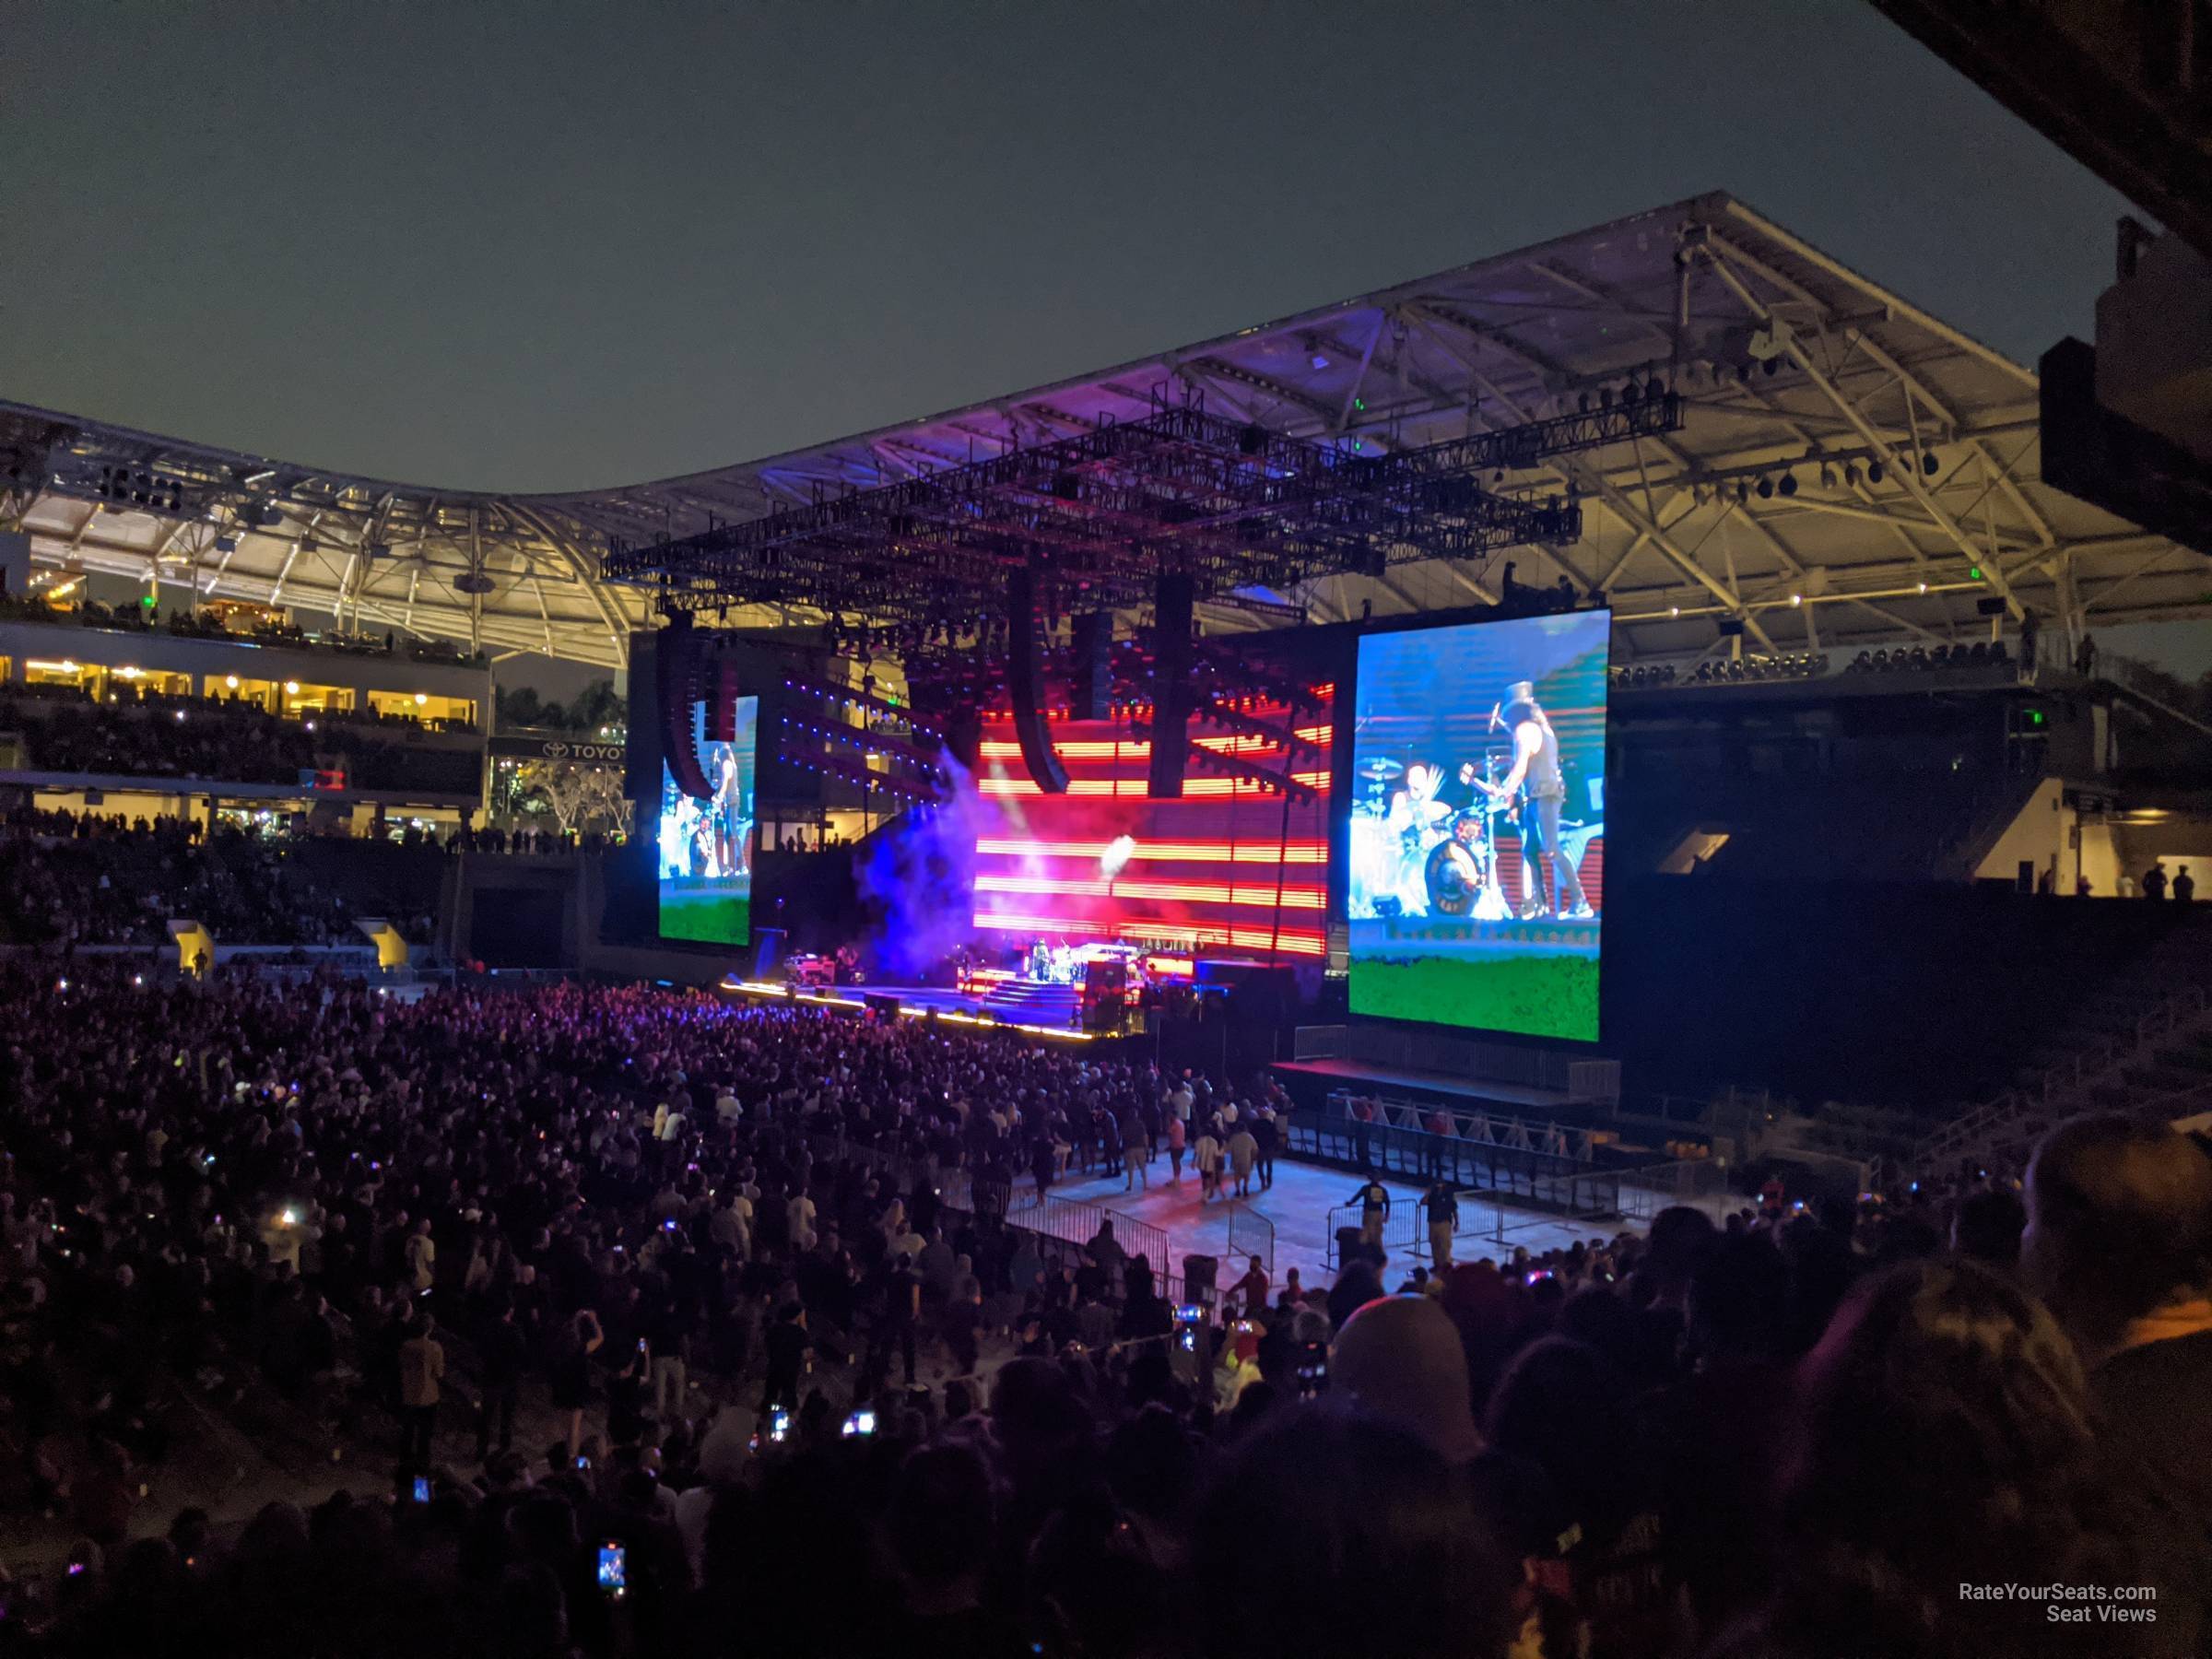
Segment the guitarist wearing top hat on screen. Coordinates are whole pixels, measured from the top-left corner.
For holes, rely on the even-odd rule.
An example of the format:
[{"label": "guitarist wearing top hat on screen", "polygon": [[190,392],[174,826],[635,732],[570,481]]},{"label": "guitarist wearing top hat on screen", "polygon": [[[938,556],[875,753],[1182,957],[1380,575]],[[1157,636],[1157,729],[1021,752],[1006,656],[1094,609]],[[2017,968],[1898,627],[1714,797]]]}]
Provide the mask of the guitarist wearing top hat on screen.
[{"label": "guitarist wearing top hat on screen", "polygon": [[1515,757],[1510,772],[1495,785],[1478,778],[1471,780],[1495,799],[1509,803],[1521,794],[1519,819],[1523,867],[1524,921],[1554,913],[1553,886],[1545,880],[1541,858],[1548,853],[1555,871],[1560,914],[1572,921],[1594,917],[1573,865],[1560,847],[1560,815],[1566,794],[1557,735],[1535,698],[1533,682],[1522,680],[1509,686],[1502,719],[1512,734]]}]

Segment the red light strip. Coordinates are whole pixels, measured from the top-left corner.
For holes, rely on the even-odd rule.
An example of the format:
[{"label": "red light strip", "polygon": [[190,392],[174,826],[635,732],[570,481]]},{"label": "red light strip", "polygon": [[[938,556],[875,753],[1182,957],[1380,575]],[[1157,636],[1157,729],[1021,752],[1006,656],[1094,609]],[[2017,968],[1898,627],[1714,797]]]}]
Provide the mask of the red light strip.
[{"label": "red light strip", "polygon": [[[1274,909],[1278,900],[1273,886],[1239,887],[1196,883],[1065,878],[978,875],[974,881],[975,891],[1030,895],[1049,894],[1171,902],[1209,903]],[[1279,900],[1282,909],[1320,910],[1325,908],[1325,889],[1320,887],[1284,887]]]},{"label": "red light strip", "polygon": [[[1242,843],[1228,841],[1180,842],[1139,841],[1130,862],[1324,865],[1328,861],[1329,848],[1326,842],[1293,841],[1278,847],[1265,843]],[[1011,838],[980,837],[976,843],[977,853],[1014,857],[1081,858],[1096,863],[1109,852],[1110,841],[1042,841]]]},{"label": "red light strip", "polygon": [[[1271,787],[1242,778],[1185,778],[1184,796],[1259,796],[1279,793]],[[1113,796],[1144,797],[1147,781],[1141,776],[1114,779],[1072,779],[1065,793],[1069,796]],[[1032,780],[988,776],[979,782],[980,794],[995,797],[1034,797],[1043,793]],[[1325,793],[1330,775],[1324,771],[1293,773],[1295,781]]]},{"label": "red light strip", "polygon": [[1033,935],[1087,935],[1185,941],[1194,946],[1221,945],[1315,957],[1325,955],[1325,936],[1303,930],[1206,926],[1188,927],[1137,919],[1117,924],[1078,919],[979,912],[973,920],[976,927]]}]

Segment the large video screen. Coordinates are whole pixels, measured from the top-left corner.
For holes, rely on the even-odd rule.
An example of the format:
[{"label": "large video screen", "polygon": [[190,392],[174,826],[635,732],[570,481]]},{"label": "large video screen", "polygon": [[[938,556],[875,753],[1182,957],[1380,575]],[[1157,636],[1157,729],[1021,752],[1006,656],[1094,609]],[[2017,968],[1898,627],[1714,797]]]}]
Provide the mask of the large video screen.
[{"label": "large video screen", "polygon": [[704,704],[693,706],[694,735],[712,794],[704,800],[684,794],[664,763],[662,798],[657,828],[659,934],[666,939],[740,947],[748,945],[756,763],[757,697],[736,700],[735,742],[706,742],[704,735]]},{"label": "large video screen", "polygon": [[1610,613],[1593,611],[1364,635],[1359,642],[1347,867],[1350,1011],[1359,1015],[1577,1041],[1598,1039],[1606,699]]}]

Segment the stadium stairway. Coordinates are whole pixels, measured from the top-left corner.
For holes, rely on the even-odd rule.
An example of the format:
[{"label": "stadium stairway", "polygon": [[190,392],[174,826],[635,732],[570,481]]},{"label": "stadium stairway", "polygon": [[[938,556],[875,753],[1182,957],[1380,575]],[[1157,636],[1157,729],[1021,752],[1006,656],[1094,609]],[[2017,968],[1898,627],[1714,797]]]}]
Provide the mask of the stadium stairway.
[{"label": "stadium stairway", "polygon": [[2111,1110],[2166,1121],[2203,1112],[2212,1105],[2212,907],[2169,932],[2138,960],[2083,998],[2077,1016],[2026,1055],[2011,1089],[1929,1134],[1915,1150],[1922,1169],[1944,1173],[1968,1161],[1984,1169],[1994,1163],[2022,1167],[2037,1137],[2058,1121],[2082,1112]]},{"label": "stadium stairway", "polygon": [[982,1001],[1006,1021],[1056,1028],[1072,1026],[1076,1020],[1077,992],[1074,986],[1014,980],[996,983]]}]

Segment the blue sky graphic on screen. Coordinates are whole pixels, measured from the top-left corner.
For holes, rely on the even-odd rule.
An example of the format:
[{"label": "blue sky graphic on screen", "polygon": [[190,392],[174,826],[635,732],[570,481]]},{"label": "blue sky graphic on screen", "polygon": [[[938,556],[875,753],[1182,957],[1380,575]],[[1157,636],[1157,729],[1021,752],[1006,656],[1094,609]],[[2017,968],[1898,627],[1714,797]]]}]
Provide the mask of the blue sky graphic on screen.
[{"label": "blue sky graphic on screen", "polygon": [[715,793],[703,801],[684,794],[665,764],[657,835],[659,933],[663,938],[734,946],[748,944],[758,700],[747,696],[735,702],[735,741],[704,742],[704,705],[693,706],[694,739],[699,742],[703,771]]},{"label": "blue sky graphic on screen", "polygon": [[1598,1038],[1606,688],[1610,613],[1599,611],[1370,634],[1359,645],[1347,865],[1352,1013],[1578,1041]]}]

